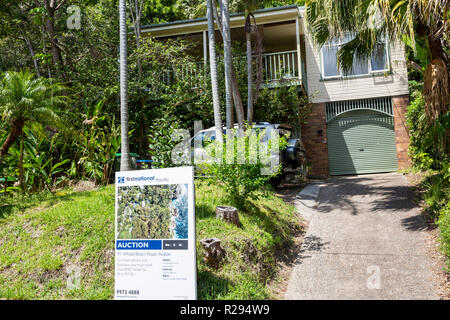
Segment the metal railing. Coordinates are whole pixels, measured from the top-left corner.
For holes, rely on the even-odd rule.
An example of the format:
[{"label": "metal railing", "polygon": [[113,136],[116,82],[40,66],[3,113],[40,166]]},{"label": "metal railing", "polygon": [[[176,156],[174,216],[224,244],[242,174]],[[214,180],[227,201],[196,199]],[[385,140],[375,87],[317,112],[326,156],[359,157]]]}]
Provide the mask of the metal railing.
[{"label": "metal railing", "polygon": [[[299,73],[297,51],[291,51],[279,52],[263,54],[262,62],[263,82],[273,82],[285,80],[299,80]],[[201,62],[197,62],[193,68],[192,65],[188,65],[182,68],[181,74],[175,76],[172,71],[162,75],[162,80],[166,82],[170,82],[177,78],[185,79],[187,77],[193,78],[193,86],[199,86],[201,77],[199,75],[205,71],[205,65],[203,61]],[[257,59],[256,55],[253,59]]]},{"label": "metal railing", "polygon": [[263,63],[264,81],[276,81],[294,79],[299,79],[299,73],[297,51],[296,50],[290,51],[263,54]]},{"label": "metal railing", "polygon": [[194,65],[190,64],[182,66],[180,71],[175,73],[172,69],[162,73],[161,77],[161,81],[167,84],[171,84],[178,79],[184,80],[188,78],[191,83],[191,85],[195,88],[200,86],[202,77],[201,76],[205,69],[204,68],[205,65],[204,62],[195,62]]}]

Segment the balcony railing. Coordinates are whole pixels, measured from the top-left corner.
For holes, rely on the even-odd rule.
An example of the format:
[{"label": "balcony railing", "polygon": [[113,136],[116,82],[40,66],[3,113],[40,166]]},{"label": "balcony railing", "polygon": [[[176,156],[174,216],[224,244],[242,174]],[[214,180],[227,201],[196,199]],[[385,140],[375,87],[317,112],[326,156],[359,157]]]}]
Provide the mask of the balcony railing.
[{"label": "balcony railing", "polygon": [[280,52],[265,54],[263,56],[263,63],[264,81],[268,82],[275,81],[286,80],[299,79],[299,71],[298,64],[297,51],[286,51],[284,52]]},{"label": "balcony railing", "polygon": [[[262,87],[273,87],[278,85],[282,82],[285,82],[290,85],[298,85],[299,73],[297,51],[287,51],[281,52],[263,54],[262,61],[263,82]],[[162,80],[165,82],[170,82],[177,78],[185,79],[189,77],[193,87],[198,87],[202,84],[200,82],[202,77],[199,75],[205,71],[205,67],[204,62],[197,62],[194,66],[190,65],[182,68],[181,72],[182,73],[175,77],[173,72],[168,72],[162,75]]]}]

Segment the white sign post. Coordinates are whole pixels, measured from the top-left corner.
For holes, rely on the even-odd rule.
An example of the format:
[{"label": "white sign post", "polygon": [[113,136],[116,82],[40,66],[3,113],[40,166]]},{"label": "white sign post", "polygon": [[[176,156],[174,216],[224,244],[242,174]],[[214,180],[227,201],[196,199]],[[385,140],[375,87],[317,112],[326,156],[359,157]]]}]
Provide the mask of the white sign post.
[{"label": "white sign post", "polygon": [[193,300],[197,298],[195,231],[195,212],[193,167],[188,167],[134,171],[116,173],[116,214],[115,245],[115,299],[127,300],[132,299],[164,300],[177,299],[186,299]]}]

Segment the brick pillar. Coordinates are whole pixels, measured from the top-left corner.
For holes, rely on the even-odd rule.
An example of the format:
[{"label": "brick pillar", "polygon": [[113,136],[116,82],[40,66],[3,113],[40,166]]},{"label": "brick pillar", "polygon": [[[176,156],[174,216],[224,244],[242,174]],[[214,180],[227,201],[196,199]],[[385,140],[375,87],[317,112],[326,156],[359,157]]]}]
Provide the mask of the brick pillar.
[{"label": "brick pillar", "polygon": [[314,104],[313,109],[306,123],[302,125],[302,140],[305,146],[307,159],[311,164],[310,177],[325,177],[329,176],[328,154],[327,135],[327,131],[325,109],[325,103],[320,103],[318,104]]},{"label": "brick pillar", "polygon": [[411,164],[411,160],[408,154],[408,149],[410,141],[408,129],[406,125],[406,116],[407,108],[409,105],[409,96],[406,95],[402,96],[392,97],[394,112],[394,121],[396,142],[397,150],[398,164],[400,170],[408,168]]}]

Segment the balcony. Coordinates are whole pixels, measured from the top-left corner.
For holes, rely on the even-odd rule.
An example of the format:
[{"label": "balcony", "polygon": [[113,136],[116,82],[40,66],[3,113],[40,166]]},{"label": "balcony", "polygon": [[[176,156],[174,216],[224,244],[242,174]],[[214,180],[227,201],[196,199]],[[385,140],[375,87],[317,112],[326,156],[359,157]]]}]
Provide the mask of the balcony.
[{"label": "balcony", "polygon": [[[252,35],[253,52],[260,50],[264,52],[260,74],[262,81],[261,88],[272,88],[282,86],[295,86],[300,88],[306,93],[307,89],[305,81],[306,73],[305,29],[303,23],[303,18],[297,5],[259,10],[255,12],[255,21],[259,30]],[[157,25],[143,26],[142,31],[144,36],[151,36],[165,42],[168,39],[183,39],[193,42],[189,54],[199,60],[203,61],[203,67],[189,67],[194,70],[188,70],[183,74],[194,74],[209,69],[204,67],[209,61],[209,50],[208,27],[206,17],[198,19],[172,22]],[[244,49],[247,37],[245,30],[245,14],[237,13],[232,16],[230,25],[231,29],[231,38],[234,43],[241,43]],[[223,41],[220,31],[216,29],[214,35],[217,44]]]},{"label": "balcony", "polygon": [[284,52],[280,52],[265,54],[263,56],[263,83],[261,84],[261,88],[271,88],[285,85],[290,86],[301,86],[301,76],[299,72],[297,51],[286,51]]},{"label": "balcony", "polygon": [[[259,89],[268,88],[273,88],[281,86],[301,86],[301,78],[299,75],[298,60],[297,51],[293,51],[289,51],[263,54],[262,59],[262,83]],[[205,70],[204,66],[205,66],[204,62],[196,62],[194,67],[191,66],[183,67],[180,77],[182,79],[191,78],[193,88],[197,88],[201,86],[200,82],[202,77],[200,76]],[[170,82],[174,78],[173,73],[168,73],[163,75],[163,82]],[[253,59],[257,59],[256,55]]]}]

